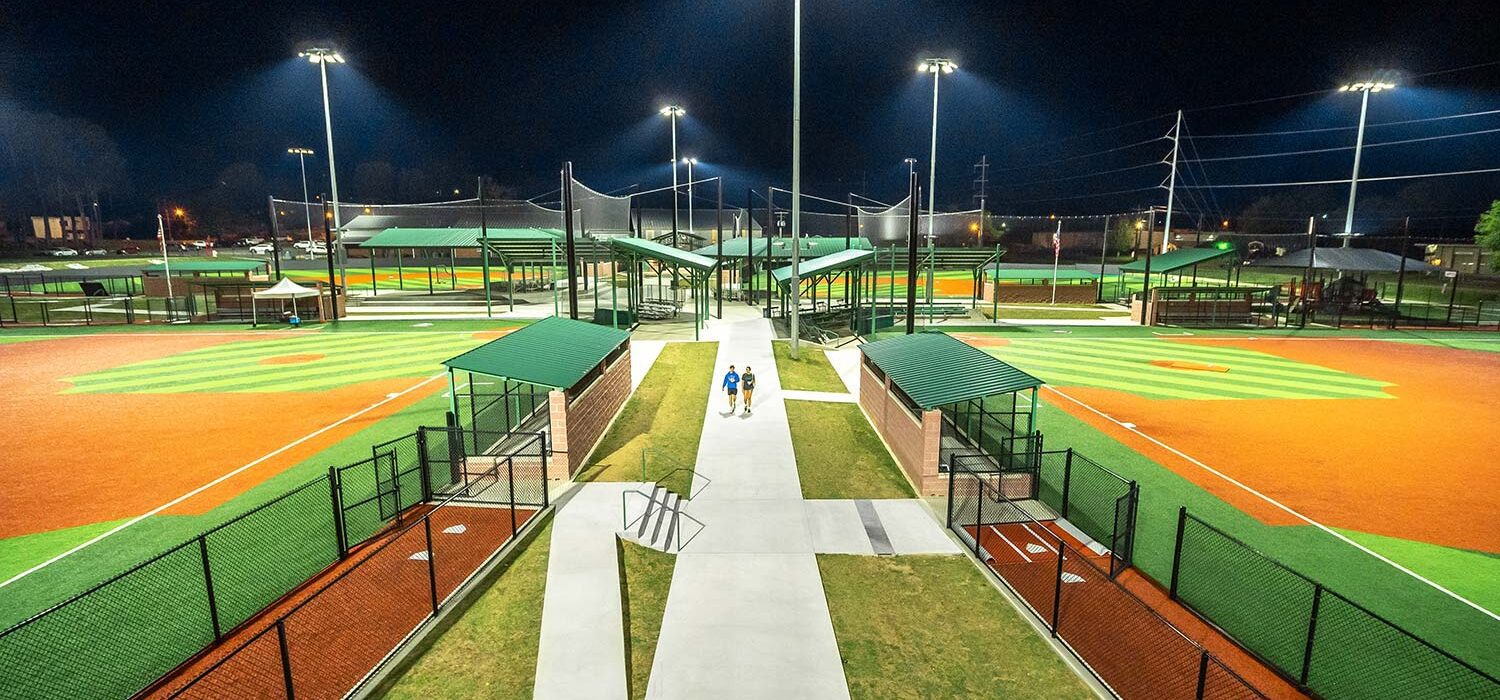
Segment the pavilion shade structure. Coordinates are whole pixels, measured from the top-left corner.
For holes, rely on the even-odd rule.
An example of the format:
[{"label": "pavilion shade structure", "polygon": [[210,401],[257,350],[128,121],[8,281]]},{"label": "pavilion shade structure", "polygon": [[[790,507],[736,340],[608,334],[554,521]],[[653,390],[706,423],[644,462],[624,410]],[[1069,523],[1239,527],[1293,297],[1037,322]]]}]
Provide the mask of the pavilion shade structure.
[{"label": "pavilion shade structure", "polygon": [[481,232],[480,228],[387,228],[359,244],[360,248],[385,249],[425,249],[476,248],[480,245],[479,241]]},{"label": "pavilion shade structure", "polygon": [[718,265],[716,260],[693,252],[685,251],[643,239],[621,237],[609,239],[609,244],[617,253],[621,252],[645,259],[661,262],[673,266],[682,267],[703,273],[712,272]]},{"label": "pavilion shade structure", "polygon": [[922,410],[934,409],[945,405],[1037,388],[1044,384],[1041,380],[982,351],[942,333],[929,331],[862,344],[860,349],[866,358],[883,372]]},{"label": "pavilion shade structure", "polygon": [[565,390],[575,385],[596,366],[630,338],[627,331],[559,317],[548,317],[443,362],[450,371],[456,370],[513,380],[559,390]]},{"label": "pavilion shade structure", "polygon": [[[812,279],[860,267],[875,256],[871,250],[849,249],[821,256],[799,264],[798,277],[803,280]],[[784,291],[790,287],[792,271],[791,265],[772,270],[772,276]]]},{"label": "pavilion shade structure", "polygon": [[[1396,273],[1403,269],[1401,256],[1380,250],[1361,248],[1320,247],[1291,252],[1284,256],[1258,259],[1247,264],[1256,267],[1307,269],[1311,252],[1313,269],[1335,270],[1346,272],[1369,272]],[[1407,258],[1404,266],[1405,272],[1422,273],[1433,272],[1441,269],[1420,260]]]},{"label": "pavilion shade structure", "polygon": [[[1234,251],[1215,248],[1185,248],[1153,256],[1150,262],[1150,270],[1152,274],[1161,274],[1170,273],[1202,264],[1209,261],[1235,255]],[[1145,256],[1119,267],[1121,273],[1146,273],[1147,264]]]},{"label": "pavilion shade structure", "polygon": [[[622,323],[633,327],[640,319],[663,320],[677,317],[682,305],[680,279],[687,279],[688,298],[691,302],[694,339],[698,338],[709,312],[709,280],[719,264],[718,260],[641,238],[616,237],[607,239],[613,263],[625,263],[626,280],[625,307],[622,319],[618,285],[610,285],[610,309],[595,308],[595,322],[617,327]],[[648,289],[645,276],[648,268],[655,278]],[[649,294],[655,294],[657,298],[648,298]]]}]

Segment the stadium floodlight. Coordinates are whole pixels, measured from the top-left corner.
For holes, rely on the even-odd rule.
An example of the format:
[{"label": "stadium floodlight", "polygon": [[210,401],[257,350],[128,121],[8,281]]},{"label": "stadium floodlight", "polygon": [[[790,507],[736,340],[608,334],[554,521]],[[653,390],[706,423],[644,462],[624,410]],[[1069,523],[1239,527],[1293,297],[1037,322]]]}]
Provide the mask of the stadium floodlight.
[{"label": "stadium floodlight", "polygon": [[659,114],[668,117],[670,121],[671,137],[672,213],[672,248],[678,248],[679,206],[679,185],[677,168],[679,160],[677,141],[677,123],[679,118],[685,114],[685,110],[681,106],[674,104],[669,104],[659,109]]},{"label": "stadium floodlight", "polygon": [[[929,164],[928,213],[928,244],[929,252],[927,256],[929,268],[927,278],[928,322],[930,326],[933,318],[935,255],[931,252],[935,243],[936,232],[935,223],[935,173],[937,144],[939,77],[943,74],[951,74],[957,67],[956,62],[946,58],[926,58],[919,65],[918,72],[930,72],[933,77],[933,87],[931,141]],[[913,206],[918,206],[914,201]]]},{"label": "stadium floodlight", "polygon": [[309,62],[318,65],[320,74],[330,179],[331,202],[334,229],[338,236],[336,250],[331,250],[327,253],[336,257],[339,263],[340,273],[340,285],[347,289],[346,252],[343,242],[342,227],[336,172],[327,71],[327,64],[332,63],[344,64],[345,60],[335,49],[320,47],[313,47],[300,52],[298,56],[307,58]]},{"label": "stadium floodlight", "polygon": [[314,246],[313,231],[311,221],[310,209],[305,162],[305,158],[314,154],[313,149],[302,147],[293,147],[287,149],[288,154],[298,155],[301,173],[305,212],[309,259],[315,258],[313,251]]},{"label": "stadium floodlight", "polygon": [[1393,89],[1397,86],[1391,82],[1372,80],[1344,84],[1339,88],[1340,92],[1359,92],[1361,96],[1361,105],[1347,208],[1342,247],[1348,247],[1353,236],[1353,222],[1359,173],[1369,99],[1370,94]]}]

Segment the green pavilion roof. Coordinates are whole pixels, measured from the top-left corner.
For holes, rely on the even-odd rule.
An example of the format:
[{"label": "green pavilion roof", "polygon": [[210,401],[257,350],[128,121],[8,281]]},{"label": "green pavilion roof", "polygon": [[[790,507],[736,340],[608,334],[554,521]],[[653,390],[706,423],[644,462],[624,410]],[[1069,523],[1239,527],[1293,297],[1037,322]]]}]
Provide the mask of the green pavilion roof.
[{"label": "green pavilion roof", "polygon": [[943,405],[1039,387],[1043,381],[980,350],[940,332],[923,332],[862,344],[860,349],[867,358],[878,367],[923,410],[932,409]]},{"label": "green pavilion roof", "polygon": [[[1152,256],[1150,269],[1152,273],[1165,273],[1188,267],[1221,257],[1234,255],[1234,249],[1206,248],[1184,248]],[[1120,272],[1144,273],[1146,268],[1146,257],[1141,257],[1134,261],[1120,266]]]},{"label": "green pavilion roof", "polygon": [[717,261],[711,258],[674,248],[641,238],[627,237],[610,238],[608,244],[617,252],[622,252],[678,266],[686,267],[703,272],[711,271],[717,267]]},{"label": "green pavilion roof", "polygon": [[613,351],[630,338],[627,331],[560,317],[547,317],[443,362],[448,368],[528,383],[561,390],[571,388]]},{"label": "green pavilion roof", "polygon": [[269,264],[265,261],[238,259],[211,259],[209,260],[182,260],[168,261],[169,264],[153,264],[141,269],[148,272],[162,272],[169,269],[174,272],[244,272],[264,268]]},{"label": "green pavilion roof", "polygon": [[[799,261],[799,278],[805,279],[826,273],[858,266],[874,256],[874,252],[869,250],[849,249],[814,258],[804,262]],[[772,276],[781,287],[789,287],[791,279],[791,265],[772,270]]]}]

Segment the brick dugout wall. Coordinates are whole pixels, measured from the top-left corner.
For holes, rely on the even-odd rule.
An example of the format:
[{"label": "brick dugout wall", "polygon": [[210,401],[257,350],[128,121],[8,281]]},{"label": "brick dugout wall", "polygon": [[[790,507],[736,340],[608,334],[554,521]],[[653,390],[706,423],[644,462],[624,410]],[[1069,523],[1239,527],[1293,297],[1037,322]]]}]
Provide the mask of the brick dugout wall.
[{"label": "brick dugout wall", "polygon": [[577,471],[602,436],[606,428],[624,404],[630,393],[630,376],[631,352],[627,343],[623,353],[615,357],[591,385],[569,402],[564,391],[549,391],[549,413],[553,455],[548,464],[548,479],[568,479]]},{"label": "brick dugout wall", "polygon": [[[1049,303],[1052,299],[1052,287],[1049,280],[1038,284],[999,284],[1000,292],[999,303]],[[1057,284],[1057,302],[1072,304],[1095,304],[1098,298],[1097,281],[1084,284]],[[994,300],[995,286],[993,280],[987,279],[984,283],[984,300]]]},{"label": "brick dugout wall", "polygon": [[923,411],[919,420],[896,396],[888,378],[882,380],[872,373],[868,365],[862,361],[861,366],[859,401],[877,431],[889,446],[901,467],[923,495],[940,495],[946,493],[946,478],[938,473],[938,465],[941,428],[941,413],[937,410]]}]

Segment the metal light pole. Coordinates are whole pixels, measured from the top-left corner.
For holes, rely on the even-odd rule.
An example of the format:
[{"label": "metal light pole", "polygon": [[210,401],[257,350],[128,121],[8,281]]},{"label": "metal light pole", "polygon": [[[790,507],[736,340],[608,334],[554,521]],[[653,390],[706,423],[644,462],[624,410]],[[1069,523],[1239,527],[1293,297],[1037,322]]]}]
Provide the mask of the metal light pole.
[{"label": "metal light pole", "polygon": [[1369,99],[1371,93],[1396,88],[1393,83],[1373,81],[1366,81],[1340,86],[1340,92],[1356,91],[1362,93],[1360,115],[1359,119],[1351,179],[1342,247],[1349,247],[1351,238],[1356,198],[1356,194]]},{"label": "metal light pole", "polygon": [[679,204],[678,200],[679,188],[677,165],[679,160],[677,148],[677,119],[686,112],[682,107],[674,104],[663,107],[658,112],[664,116],[669,117],[671,134],[672,194],[672,245],[675,249],[678,245],[677,234],[679,223]]},{"label": "metal light pole", "polygon": [[928,231],[927,238],[928,272],[926,284],[926,290],[928,305],[928,324],[932,325],[933,317],[935,254],[934,250],[936,233],[935,224],[935,175],[938,115],[939,78],[941,74],[954,72],[958,67],[954,61],[944,58],[929,58],[923,60],[917,67],[918,71],[931,73],[933,77],[932,119],[929,167],[928,206]]},{"label": "metal light pole", "polygon": [[908,157],[902,161],[908,165],[908,181],[915,172],[915,166],[917,162],[917,159]]},{"label": "metal light pole", "polygon": [[295,147],[287,149],[288,154],[298,155],[301,172],[302,184],[306,222],[306,228],[309,246],[309,259],[315,259],[312,249],[314,242],[311,224],[310,205],[305,164],[305,158],[310,155],[314,155],[314,150],[302,147]]},{"label": "metal light pole", "polygon": [[330,184],[333,227],[338,233],[339,284],[347,290],[346,254],[343,243],[343,234],[336,175],[327,71],[327,64],[332,63],[345,64],[345,59],[335,50],[327,48],[311,48],[299,53],[299,56],[307,58],[309,62],[319,65],[330,176]]},{"label": "metal light pole", "polygon": [[793,42],[794,46],[793,75],[792,121],[791,244],[792,248],[790,286],[792,297],[790,324],[790,343],[791,357],[795,360],[799,355],[799,303],[800,277],[799,273],[800,257],[800,186],[801,182],[800,163],[801,76],[801,14],[802,0],[794,0]]},{"label": "metal light pole", "polygon": [[687,184],[689,224],[689,230],[690,236],[695,236],[693,192],[693,185],[694,179],[693,170],[693,166],[698,163],[697,159],[693,157],[687,157],[682,159],[687,168]]}]

